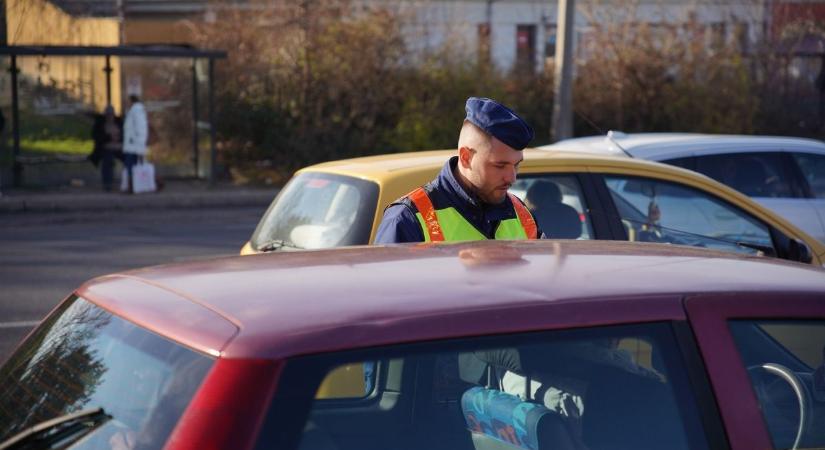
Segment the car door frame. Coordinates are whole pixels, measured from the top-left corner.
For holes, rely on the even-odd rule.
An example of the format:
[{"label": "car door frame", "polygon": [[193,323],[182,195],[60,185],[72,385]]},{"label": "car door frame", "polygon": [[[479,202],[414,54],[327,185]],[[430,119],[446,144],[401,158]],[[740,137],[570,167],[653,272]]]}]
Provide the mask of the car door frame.
[{"label": "car door frame", "polygon": [[744,364],[728,325],[729,321],[737,319],[821,319],[825,310],[825,301],[820,294],[808,292],[741,292],[737,293],[714,293],[685,296],[684,305],[688,319],[703,359],[732,450],[748,450],[756,448],[773,448],[773,444]]}]

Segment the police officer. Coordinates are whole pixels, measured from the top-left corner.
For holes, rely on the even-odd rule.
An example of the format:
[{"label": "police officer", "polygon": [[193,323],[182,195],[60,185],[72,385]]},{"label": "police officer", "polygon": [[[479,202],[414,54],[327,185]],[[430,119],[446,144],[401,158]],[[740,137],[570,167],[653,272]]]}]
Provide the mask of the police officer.
[{"label": "police officer", "polygon": [[534,239],[542,236],[530,212],[518,198],[507,191],[515,181],[519,165],[523,158],[522,151],[534,137],[533,129],[512,110],[491,99],[470,97],[465,104],[466,116],[458,140],[458,156],[451,157],[434,180],[387,206],[374,243],[457,241],[492,239]]}]

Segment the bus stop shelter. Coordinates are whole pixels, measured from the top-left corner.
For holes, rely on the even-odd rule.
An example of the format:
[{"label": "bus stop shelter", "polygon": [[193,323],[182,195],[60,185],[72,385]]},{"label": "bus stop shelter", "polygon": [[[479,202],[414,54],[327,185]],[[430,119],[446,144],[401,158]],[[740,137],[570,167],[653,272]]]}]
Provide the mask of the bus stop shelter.
[{"label": "bus stop shelter", "polygon": [[12,134],[13,143],[12,148],[13,155],[12,184],[18,186],[22,184],[23,166],[20,157],[20,114],[18,73],[18,57],[46,57],[50,56],[63,57],[82,57],[95,56],[104,57],[105,63],[103,68],[106,78],[106,96],[107,104],[111,104],[112,96],[112,70],[111,57],[132,58],[171,58],[192,60],[193,132],[192,141],[193,161],[197,175],[199,149],[198,122],[199,109],[198,100],[198,86],[196,70],[197,60],[206,60],[208,64],[207,104],[208,114],[208,128],[210,135],[210,162],[208,176],[210,183],[215,180],[216,154],[214,119],[214,64],[216,59],[226,58],[227,52],[219,50],[200,49],[184,46],[167,46],[163,45],[143,46],[38,46],[16,45],[12,46],[0,46],[0,55],[10,57],[11,84]]}]

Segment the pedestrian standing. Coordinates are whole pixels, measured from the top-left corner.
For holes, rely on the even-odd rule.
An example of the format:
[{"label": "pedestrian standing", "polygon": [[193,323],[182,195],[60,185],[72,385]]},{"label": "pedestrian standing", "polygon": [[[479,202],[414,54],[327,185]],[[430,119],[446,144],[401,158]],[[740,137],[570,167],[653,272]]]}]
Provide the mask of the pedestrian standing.
[{"label": "pedestrian standing", "polygon": [[103,115],[96,115],[92,133],[94,144],[94,149],[92,155],[88,158],[96,165],[100,164],[101,176],[103,189],[108,192],[112,190],[114,175],[114,159],[122,159],[123,125],[121,119],[115,115],[114,108],[110,105],[106,105]]},{"label": "pedestrian standing", "polygon": [[136,164],[143,163],[147,153],[147,145],[149,129],[147,115],[144,106],[137,95],[130,95],[129,98],[131,105],[126,115],[123,126],[123,162],[126,170],[127,180],[126,191],[130,193],[133,192],[133,168]]},{"label": "pedestrian standing", "polygon": [[522,201],[507,191],[516,179],[519,164],[523,158],[522,151],[532,139],[534,134],[532,128],[512,110],[491,99],[470,97],[465,104],[466,116],[459,135],[458,154],[449,159],[435,179],[388,206],[377,231],[375,243],[383,243],[480,240],[487,239],[535,239],[543,236],[531,214]]}]

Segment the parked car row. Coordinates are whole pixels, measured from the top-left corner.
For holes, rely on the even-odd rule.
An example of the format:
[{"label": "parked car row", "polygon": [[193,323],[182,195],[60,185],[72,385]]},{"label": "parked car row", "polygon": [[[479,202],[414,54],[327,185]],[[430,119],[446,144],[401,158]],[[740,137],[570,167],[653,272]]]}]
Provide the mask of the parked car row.
[{"label": "parked car row", "polygon": [[825,278],[820,268],[773,259],[673,245],[563,240],[364,247],[227,258],[152,268],[102,277],[83,285],[50,314],[0,370],[0,449],[315,449],[319,450],[422,449],[479,450],[502,449],[793,449],[825,446],[825,387],[822,354],[825,343]]},{"label": "parked car row", "polygon": [[[622,240],[646,242],[659,242],[727,250],[732,252],[758,254],[820,265],[825,261],[825,246],[781,217],[732,189],[697,173],[667,165],[629,158],[576,152],[528,150],[520,167],[518,180],[510,190],[523,199],[532,210],[540,227],[551,238],[574,239]],[[324,163],[308,167],[298,172],[274,200],[241,253],[246,254],[277,250],[329,248],[338,246],[367,244],[372,241],[386,205],[433,178],[452,152],[444,150],[366,157]]]}]

